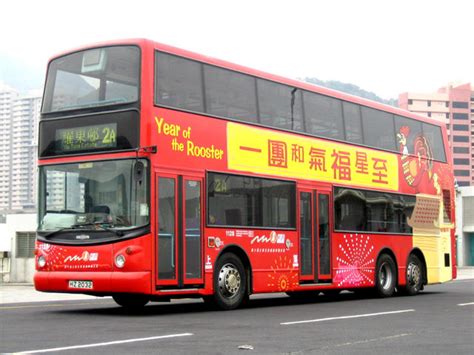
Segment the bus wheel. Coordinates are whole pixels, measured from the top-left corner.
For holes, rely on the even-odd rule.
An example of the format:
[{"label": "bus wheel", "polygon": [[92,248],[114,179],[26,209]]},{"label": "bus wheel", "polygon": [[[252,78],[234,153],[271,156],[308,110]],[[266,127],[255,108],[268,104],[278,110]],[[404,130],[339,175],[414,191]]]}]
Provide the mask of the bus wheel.
[{"label": "bus wheel", "polygon": [[226,253],[220,257],[217,263],[214,278],[214,299],[219,307],[225,310],[229,310],[237,308],[246,298],[246,285],[247,283],[245,269],[240,259],[234,253]]},{"label": "bus wheel", "polygon": [[423,281],[423,270],[422,263],[416,255],[412,254],[409,256],[408,263],[406,273],[406,285],[404,291],[405,294],[410,295],[416,295],[422,289]]},{"label": "bus wheel", "polygon": [[391,257],[387,254],[382,254],[379,258],[377,262],[375,282],[376,282],[375,288],[377,293],[380,297],[389,297],[393,295],[395,290],[397,278],[396,267],[395,263]]},{"label": "bus wheel", "polygon": [[112,296],[115,302],[119,305],[125,308],[132,309],[139,309],[143,307],[149,302],[149,298],[147,296],[138,294],[117,294]]}]

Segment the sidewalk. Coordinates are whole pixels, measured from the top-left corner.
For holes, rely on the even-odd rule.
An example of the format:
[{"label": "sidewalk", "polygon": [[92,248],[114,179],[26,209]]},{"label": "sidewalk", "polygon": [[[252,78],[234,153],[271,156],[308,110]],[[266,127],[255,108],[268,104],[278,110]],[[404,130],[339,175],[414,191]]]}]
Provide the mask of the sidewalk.
[{"label": "sidewalk", "polygon": [[0,305],[4,304],[15,303],[40,302],[62,301],[71,300],[76,300],[99,299],[99,297],[90,296],[81,294],[46,293],[35,291],[33,284],[13,284],[5,283],[0,285]]},{"label": "sidewalk", "polygon": [[473,279],[474,279],[474,266],[469,266],[465,267],[458,267],[457,272],[457,276],[456,280]]},{"label": "sidewalk", "polygon": [[[39,302],[75,300],[105,299],[107,298],[103,298],[79,294],[46,293],[36,291],[32,284],[15,284],[5,283],[0,285],[0,305],[4,304],[15,303]],[[463,267],[458,269],[458,276],[456,280],[463,280],[474,279],[474,267]]]}]

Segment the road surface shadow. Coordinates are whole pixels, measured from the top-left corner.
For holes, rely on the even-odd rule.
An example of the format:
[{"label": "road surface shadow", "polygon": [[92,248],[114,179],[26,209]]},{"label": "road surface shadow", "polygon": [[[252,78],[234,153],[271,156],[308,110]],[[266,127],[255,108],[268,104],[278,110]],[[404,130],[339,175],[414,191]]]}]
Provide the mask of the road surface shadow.
[{"label": "road surface shadow", "polygon": [[[385,301],[374,295],[370,294],[355,292],[344,292],[336,296],[327,296],[322,294],[317,296],[309,297],[298,296],[290,297],[283,293],[253,296],[245,305],[233,311],[223,311],[211,304],[206,303],[199,299],[194,299],[178,300],[170,302],[153,302],[142,308],[137,310],[124,308],[115,304],[111,299],[109,304],[102,301],[99,303],[92,302],[78,305],[71,304],[71,307],[77,307],[79,308],[57,309],[52,310],[48,309],[48,312],[60,314],[89,315],[118,316],[143,317],[162,315],[214,312],[236,312],[247,309],[278,307],[285,307],[312,304],[318,305],[325,304],[332,304],[340,302],[359,302],[365,300],[376,300]],[[424,297],[430,295],[443,294],[443,292],[422,292],[413,298]],[[411,299],[414,296],[404,296],[398,294],[394,297]],[[67,307],[67,302],[63,304]]]}]

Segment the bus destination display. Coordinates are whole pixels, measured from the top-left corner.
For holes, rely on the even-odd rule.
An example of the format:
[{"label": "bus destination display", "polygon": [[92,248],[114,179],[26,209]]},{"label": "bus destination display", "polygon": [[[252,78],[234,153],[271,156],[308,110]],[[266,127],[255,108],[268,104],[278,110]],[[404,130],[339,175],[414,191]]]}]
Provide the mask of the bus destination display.
[{"label": "bus destination display", "polygon": [[117,123],[110,123],[108,124],[94,125],[62,129],[57,129],[56,134],[57,150],[64,152],[79,151],[100,149],[107,148],[117,148]]}]

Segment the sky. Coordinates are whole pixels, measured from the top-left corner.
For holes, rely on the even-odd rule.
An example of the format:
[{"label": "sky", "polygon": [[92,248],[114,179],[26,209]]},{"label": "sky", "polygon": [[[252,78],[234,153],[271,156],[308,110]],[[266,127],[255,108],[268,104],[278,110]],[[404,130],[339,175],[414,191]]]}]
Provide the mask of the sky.
[{"label": "sky", "polygon": [[385,98],[397,98],[400,92],[432,92],[451,82],[471,82],[474,86],[474,0],[377,0],[234,0],[189,0],[92,0],[70,1],[40,0],[6,0],[0,6],[2,17],[0,24],[0,58],[9,58],[0,62],[0,74],[8,72],[10,65],[25,68],[25,72],[44,76],[48,59],[58,53],[86,44],[113,39],[142,37],[286,77],[295,78],[315,77],[322,80],[337,80],[354,84]]}]

